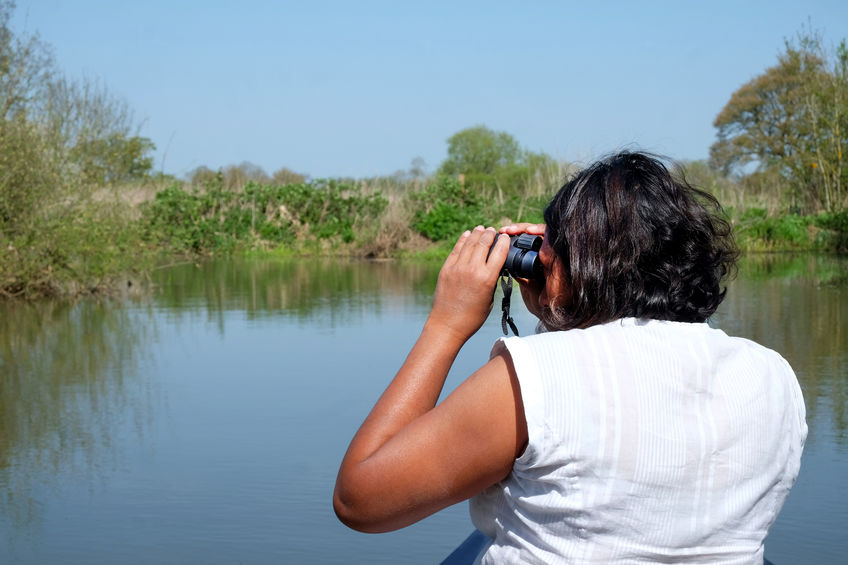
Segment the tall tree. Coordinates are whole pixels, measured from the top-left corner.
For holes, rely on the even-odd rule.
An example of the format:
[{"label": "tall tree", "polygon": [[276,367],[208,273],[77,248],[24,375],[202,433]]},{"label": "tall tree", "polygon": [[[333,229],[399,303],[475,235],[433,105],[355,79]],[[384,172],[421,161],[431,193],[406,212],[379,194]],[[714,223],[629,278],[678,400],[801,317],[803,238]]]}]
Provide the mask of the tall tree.
[{"label": "tall tree", "polygon": [[826,210],[834,210],[845,206],[848,193],[848,166],[846,166],[845,149],[848,144],[848,48],[844,39],[838,47],[828,72],[818,74],[811,85],[805,102],[811,125],[813,140],[813,160],[811,164],[814,174],[816,194]]},{"label": "tall tree", "polygon": [[483,125],[479,125],[459,131],[448,139],[448,156],[439,169],[438,174],[452,176],[461,176],[464,185],[474,190],[497,198],[502,202],[511,197],[540,198],[549,193],[552,187],[562,182],[563,166],[545,153],[537,153],[523,149],[511,134],[494,131]]},{"label": "tall tree", "polygon": [[476,174],[491,175],[495,173],[498,168],[514,165],[522,159],[523,153],[519,144],[511,135],[505,132],[496,132],[483,125],[479,125],[457,132],[448,139],[448,157],[441,165],[440,172],[447,175],[466,174]]},{"label": "tall tree", "polygon": [[778,57],[778,63],[739,88],[733,95],[714,121],[718,138],[711,148],[711,162],[726,173],[750,171],[752,165],[757,172],[776,172],[785,180],[798,204],[810,209],[837,209],[844,206],[844,189],[847,173],[841,154],[848,131],[848,121],[846,70],[848,66],[848,53],[843,42],[834,56],[829,56],[818,36],[809,33],[800,35],[796,43],[786,41],[785,52]]}]

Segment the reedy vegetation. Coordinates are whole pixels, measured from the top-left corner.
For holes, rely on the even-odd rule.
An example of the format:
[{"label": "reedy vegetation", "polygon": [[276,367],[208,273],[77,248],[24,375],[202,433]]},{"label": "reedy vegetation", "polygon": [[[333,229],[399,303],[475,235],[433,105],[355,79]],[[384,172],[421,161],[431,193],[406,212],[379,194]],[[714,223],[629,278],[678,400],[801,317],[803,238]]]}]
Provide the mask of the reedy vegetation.
[{"label": "reedy vegetation", "polygon": [[[343,254],[366,257],[443,256],[458,233],[477,224],[495,225],[515,221],[542,221],[542,208],[578,165],[562,163],[544,154],[524,150],[512,136],[480,125],[461,130],[448,139],[448,156],[435,173],[428,175],[421,159],[414,159],[409,170],[369,179],[312,179],[283,167],[271,175],[249,162],[215,171],[201,166],[184,181],[152,173],[151,141],[139,135],[128,107],[96,81],[71,81],[59,73],[48,48],[37,36],[16,37],[8,27],[14,4],[0,0],[0,297],[96,293],[126,285],[165,257],[259,250],[288,254]],[[843,42],[832,56],[808,35],[788,45],[778,64],[736,91],[715,122],[719,134],[709,160],[676,164],[687,180],[715,194],[726,205],[742,248],[761,250],[790,249],[848,250],[847,177],[842,151],[848,129],[848,53]],[[774,114],[767,113],[777,99],[783,106]]]}]

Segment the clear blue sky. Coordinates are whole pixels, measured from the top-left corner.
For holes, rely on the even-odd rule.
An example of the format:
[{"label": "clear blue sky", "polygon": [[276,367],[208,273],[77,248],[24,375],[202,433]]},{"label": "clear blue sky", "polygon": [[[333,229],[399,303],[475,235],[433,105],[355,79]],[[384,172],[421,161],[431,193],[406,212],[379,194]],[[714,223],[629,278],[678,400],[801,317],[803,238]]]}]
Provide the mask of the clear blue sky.
[{"label": "clear blue sky", "polygon": [[371,176],[408,168],[412,158],[422,157],[432,172],[446,156],[446,138],[463,128],[478,124],[511,133],[524,147],[570,161],[585,161],[625,145],[655,151],[679,160],[705,158],[715,137],[712,121],[735,89],[776,62],[785,38],[792,38],[808,21],[831,46],[848,35],[848,3],[844,0],[800,1],[728,1],[486,2],[320,1],[218,1],[19,0],[13,23],[16,31],[36,32],[53,47],[60,67],[71,77],[97,77],[130,105],[142,126],[141,134],[154,140],[156,168],[180,176],[203,164],[213,169],[250,160],[270,173],[283,166],[316,177]]}]

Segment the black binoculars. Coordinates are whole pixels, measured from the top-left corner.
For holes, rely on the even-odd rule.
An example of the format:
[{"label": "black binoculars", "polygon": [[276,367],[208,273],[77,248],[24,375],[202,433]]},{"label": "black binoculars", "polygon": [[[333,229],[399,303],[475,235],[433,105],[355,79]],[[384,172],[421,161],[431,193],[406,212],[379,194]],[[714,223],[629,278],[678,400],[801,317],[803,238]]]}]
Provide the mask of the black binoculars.
[{"label": "black binoculars", "polygon": [[502,271],[509,274],[515,278],[522,278],[534,280],[540,280],[544,278],[543,269],[538,252],[542,244],[542,236],[526,234],[511,235],[508,255],[504,264]]}]

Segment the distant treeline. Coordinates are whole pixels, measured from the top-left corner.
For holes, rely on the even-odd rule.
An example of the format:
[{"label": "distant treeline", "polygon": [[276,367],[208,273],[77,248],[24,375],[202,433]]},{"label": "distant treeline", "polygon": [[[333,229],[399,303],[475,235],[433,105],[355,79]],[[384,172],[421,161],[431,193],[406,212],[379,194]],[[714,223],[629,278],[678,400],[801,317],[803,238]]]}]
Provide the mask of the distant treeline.
[{"label": "distant treeline", "polygon": [[[28,297],[109,292],[142,278],[158,263],[177,257],[260,250],[286,254],[341,254],[366,257],[441,256],[460,232],[477,224],[496,225],[514,221],[541,222],[543,206],[577,166],[523,148],[513,136],[480,125],[461,130],[447,140],[447,158],[432,172],[418,158],[408,170],[384,177],[361,179],[313,179],[284,167],[270,175],[250,162],[214,170],[202,166],[182,180],[153,172],[152,141],[140,136],[129,108],[97,81],[70,81],[57,68],[46,45],[36,36],[16,36],[9,26],[14,3],[0,0],[0,297]],[[843,41],[833,53],[827,52],[818,37],[808,32],[787,45],[777,64],[736,91],[716,119],[717,137],[709,160],[674,165],[689,181],[715,194],[725,206],[744,250],[848,250],[848,172],[843,155],[848,127],[848,52]]]}]

